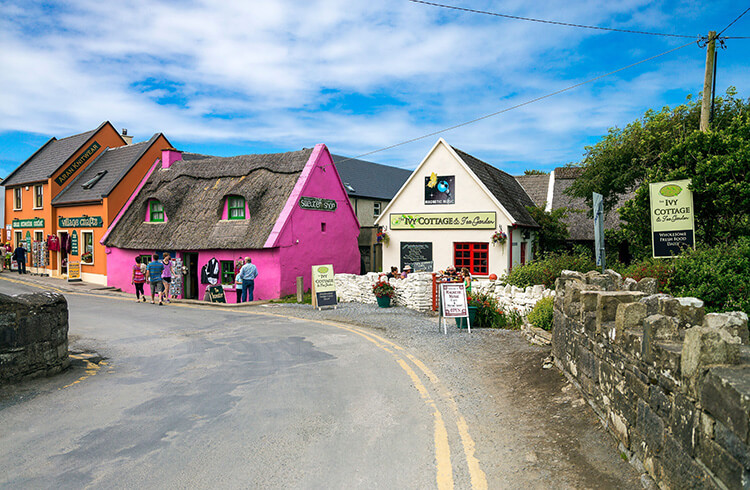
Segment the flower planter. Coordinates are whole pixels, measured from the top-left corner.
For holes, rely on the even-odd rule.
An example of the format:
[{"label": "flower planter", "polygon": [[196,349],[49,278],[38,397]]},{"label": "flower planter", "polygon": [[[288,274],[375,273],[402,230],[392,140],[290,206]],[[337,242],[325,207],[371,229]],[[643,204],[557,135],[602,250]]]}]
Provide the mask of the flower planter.
[{"label": "flower planter", "polygon": [[[472,327],[477,327],[475,322],[476,318],[476,315],[478,308],[474,306],[468,306],[469,314],[469,320]],[[466,328],[468,327],[467,323],[467,319],[463,317],[455,318],[456,324],[459,328]]]},{"label": "flower planter", "polygon": [[383,308],[387,308],[390,307],[391,299],[389,296],[383,296],[381,297],[376,297],[377,301],[379,307]]}]

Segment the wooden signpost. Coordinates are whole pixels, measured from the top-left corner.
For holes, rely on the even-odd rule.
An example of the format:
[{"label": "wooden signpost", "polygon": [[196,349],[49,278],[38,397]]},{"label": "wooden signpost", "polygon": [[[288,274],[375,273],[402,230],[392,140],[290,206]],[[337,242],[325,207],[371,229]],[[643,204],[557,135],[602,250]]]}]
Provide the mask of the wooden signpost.
[{"label": "wooden signpost", "polygon": [[320,265],[312,266],[312,306],[320,310],[324,306],[333,306],[335,310],[337,306],[337,298],[334,277],[334,272],[332,264]]}]

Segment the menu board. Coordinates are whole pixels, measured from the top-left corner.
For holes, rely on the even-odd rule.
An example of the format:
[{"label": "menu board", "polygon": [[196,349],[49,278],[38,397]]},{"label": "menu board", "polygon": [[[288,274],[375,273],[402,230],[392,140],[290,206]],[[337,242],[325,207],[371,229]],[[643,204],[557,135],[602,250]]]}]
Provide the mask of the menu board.
[{"label": "menu board", "polygon": [[411,266],[414,272],[421,271],[431,272],[434,268],[433,255],[433,246],[432,242],[400,242],[400,271],[407,265]]}]

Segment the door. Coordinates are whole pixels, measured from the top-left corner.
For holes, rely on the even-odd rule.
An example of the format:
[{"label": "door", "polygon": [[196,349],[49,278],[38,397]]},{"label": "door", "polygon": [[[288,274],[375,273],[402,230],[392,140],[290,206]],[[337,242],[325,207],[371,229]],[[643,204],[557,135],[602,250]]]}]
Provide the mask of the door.
[{"label": "door", "polygon": [[187,271],[187,273],[184,277],[184,295],[185,299],[198,299],[199,276],[198,273],[198,253],[183,253],[183,259],[184,263],[183,265]]},{"label": "door", "polygon": [[60,259],[60,274],[67,274],[68,270],[68,260],[67,247],[65,246],[69,241],[68,231],[62,231],[58,233],[59,237],[60,249],[59,255]]}]

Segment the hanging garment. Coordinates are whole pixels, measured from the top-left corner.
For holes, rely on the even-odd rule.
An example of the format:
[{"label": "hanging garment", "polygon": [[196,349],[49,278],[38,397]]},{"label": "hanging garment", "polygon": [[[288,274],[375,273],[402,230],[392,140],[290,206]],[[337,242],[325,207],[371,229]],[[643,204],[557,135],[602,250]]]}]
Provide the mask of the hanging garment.
[{"label": "hanging garment", "polygon": [[63,234],[60,238],[60,250],[63,251],[68,251],[68,244],[70,241],[69,235],[67,234]]},{"label": "hanging garment", "polygon": [[206,272],[208,283],[213,285],[217,284],[219,278],[220,268],[220,263],[215,257],[209,260],[206,266]]},{"label": "hanging garment", "polygon": [[59,239],[56,235],[48,235],[47,238],[47,244],[48,250],[53,251],[58,251],[60,250],[60,246]]},{"label": "hanging garment", "polygon": [[207,267],[205,264],[201,269],[201,284],[208,284]]}]

